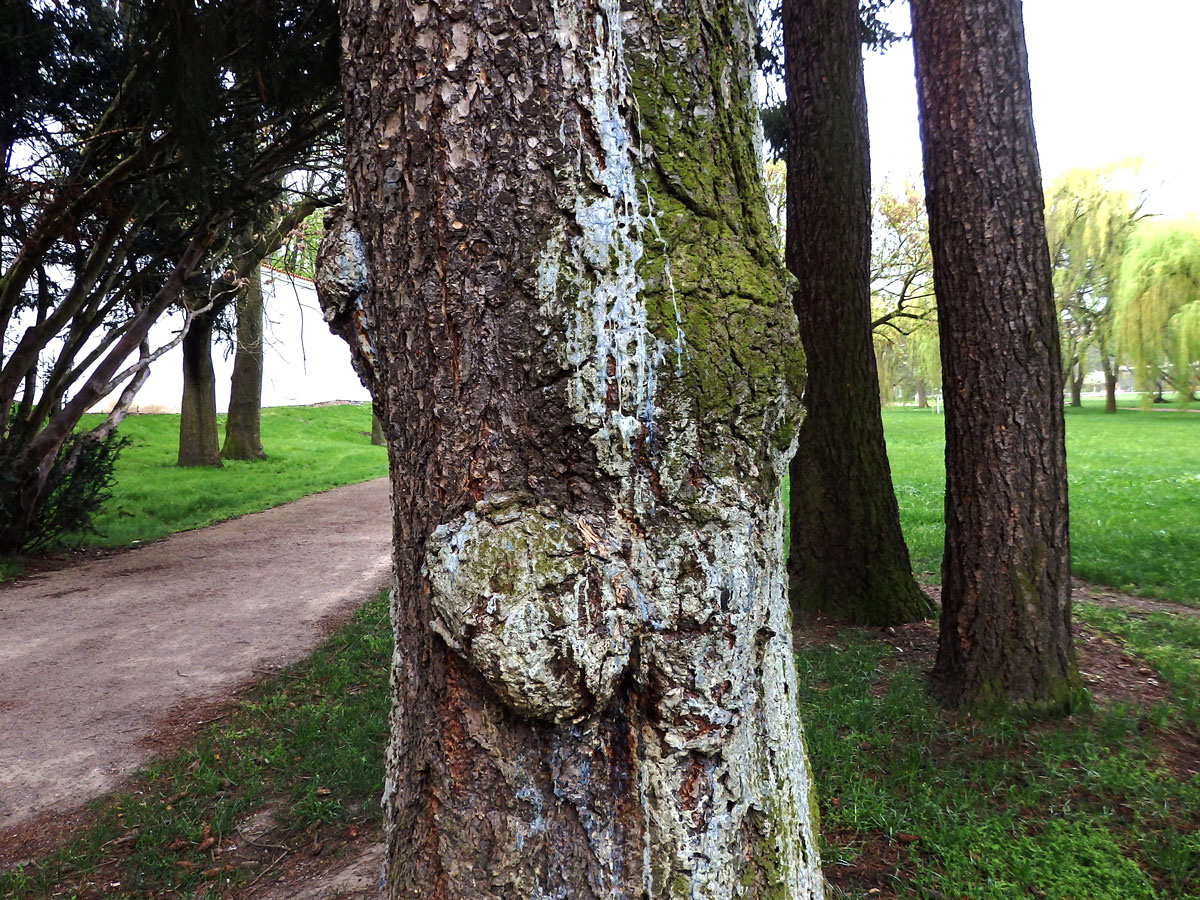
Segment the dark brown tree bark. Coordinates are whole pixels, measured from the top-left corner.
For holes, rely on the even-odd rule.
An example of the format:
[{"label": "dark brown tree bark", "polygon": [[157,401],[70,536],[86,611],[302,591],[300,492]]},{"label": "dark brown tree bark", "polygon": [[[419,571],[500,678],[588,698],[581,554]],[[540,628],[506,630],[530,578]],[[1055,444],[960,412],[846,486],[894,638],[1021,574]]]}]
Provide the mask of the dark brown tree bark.
[{"label": "dark brown tree bark", "polygon": [[866,109],[861,52],[862,29],[856,0],[784,0],[783,13],[789,127],[787,183],[787,262],[799,281],[793,298],[807,361],[806,412],[791,470],[789,583],[793,608],[800,616],[818,613],[858,625],[889,625],[932,617],[935,609],[916,584],[900,525],[883,432],[870,309],[870,185]]},{"label": "dark brown tree bark", "polygon": [[265,458],[260,432],[263,365],[263,303],[260,272],[256,268],[248,277],[237,298],[237,342],[230,391],[229,407],[221,456],[225,459],[249,460]]},{"label": "dark brown tree bark", "polygon": [[180,420],[178,465],[183,467],[206,466],[221,467],[216,410],[215,377],[211,353],[215,314],[210,310],[195,314],[182,344],[183,354],[183,388]]},{"label": "dark brown tree bark", "polygon": [[1067,493],[1063,415],[1063,381],[1020,4],[1019,0],[912,0],[913,32],[946,406],[946,527],[939,650],[933,674],[936,691],[948,704],[1047,712],[1067,710],[1080,691],[1071,634]]},{"label": "dark brown tree bark", "polygon": [[316,279],[330,325],[347,339],[386,422],[395,513],[393,721],[385,798],[389,846],[384,896],[443,900],[513,898],[820,897],[822,890],[793,685],[779,496],[802,372],[758,167],[750,49],[756,26],[746,4],[528,0],[511,4],[350,0],[344,3],[348,209],[330,220]]}]

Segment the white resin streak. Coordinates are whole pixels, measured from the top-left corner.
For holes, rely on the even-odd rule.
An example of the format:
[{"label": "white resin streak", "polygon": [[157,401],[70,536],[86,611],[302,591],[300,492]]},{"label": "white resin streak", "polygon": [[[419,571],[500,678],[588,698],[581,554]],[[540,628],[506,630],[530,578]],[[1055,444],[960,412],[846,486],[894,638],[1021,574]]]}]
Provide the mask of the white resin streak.
[{"label": "white resin streak", "polygon": [[[704,528],[672,534],[673,544],[665,547],[627,531],[615,514],[610,529],[631,544],[630,580],[641,624],[643,663],[676,673],[691,686],[661,700],[659,721],[706,722],[716,729],[703,734],[669,726],[662,746],[641,746],[637,784],[645,818],[643,890],[651,897],[678,895],[672,887],[650,883],[655,854],[672,854],[671,870],[690,873],[688,894],[694,900],[731,900],[739,895],[745,848],[742,827],[751,813],[782,826],[774,832],[774,859],[785,872],[787,896],[796,900],[821,900],[823,888],[809,803],[811,779],[795,704],[795,683],[782,561],[782,508],[777,502],[764,511],[739,478],[725,477],[708,483],[701,504],[716,515]],[[571,209],[580,236],[568,239],[564,228],[551,238],[541,257],[538,286],[550,321],[568,304],[563,362],[573,374],[568,391],[576,422],[591,429],[601,466],[622,483],[613,507],[636,519],[638,510],[652,510],[655,500],[648,480],[631,461],[637,440],[650,440],[665,447],[666,456],[695,446],[694,426],[674,427],[656,397],[657,373],[665,361],[664,344],[650,333],[638,269],[649,234],[667,251],[647,192],[643,214],[636,174],[640,158],[626,116],[634,116],[618,0],[602,0],[594,26],[599,45],[575,75],[604,159],[583,155],[580,192]],[[677,807],[687,755],[711,754],[709,814],[698,825]],[[686,612],[693,618],[723,614],[728,628],[690,642],[657,638]],[[558,8],[558,37],[564,49],[581,47],[578,5],[564,2]],[[759,675],[753,683],[734,684],[728,691],[704,681],[709,673]],[[664,457],[660,481],[668,495],[674,493],[679,468]],[[677,305],[674,367],[682,369],[686,344]],[[766,621],[771,633],[759,665],[749,656],[758,652],[758,623]],[[685,579],[684,555],[701,561],[701,581]],[[788,454],[775,456],[776,478],[782,478]]]}]

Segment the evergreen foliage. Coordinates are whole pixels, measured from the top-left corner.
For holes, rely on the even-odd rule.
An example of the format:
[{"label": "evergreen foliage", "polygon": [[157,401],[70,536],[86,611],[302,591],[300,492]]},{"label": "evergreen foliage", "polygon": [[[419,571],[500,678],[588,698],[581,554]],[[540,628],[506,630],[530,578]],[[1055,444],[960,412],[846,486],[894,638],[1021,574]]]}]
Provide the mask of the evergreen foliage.
[{"label": "evergreen foliage", "polygon": [[[146,342],[152,323],[182,295],[210,295],[231,264],[227,247],[240,235],[260,231],[283,195],[287,173],[327,158],[340,121],[337,14],[330,0],[214,0],[205,4],[87,1],[5,4],[3,15],[21,40],[6,41],[0,53],[7,97],[0,119],[0,333],[0,409],[16,409],[0,436],[21,488],[23,518],[31,520],[47,497],[47,474],[85,411],[104,396],[125,386],[117,411],[95,439],[110,434],[157,351]],[[0,546],[1,553],[23,545],[24,538],[9,537]]]},{"label": "evergreen foliage", "polygon": [[66,535],[92,532],[94,519],[106,501],[111,499],[115,464],[120,453],[129,441],[113,434],[99,439],[89,433],[74,433],[64,442],[47,475],[43,501],[37,507],[31,519],[27,519],[23,511],[20,494],[23,484],[13,465],[13,444],[0,444],[0,538],[18,550],[32,551],[54,543]]}]

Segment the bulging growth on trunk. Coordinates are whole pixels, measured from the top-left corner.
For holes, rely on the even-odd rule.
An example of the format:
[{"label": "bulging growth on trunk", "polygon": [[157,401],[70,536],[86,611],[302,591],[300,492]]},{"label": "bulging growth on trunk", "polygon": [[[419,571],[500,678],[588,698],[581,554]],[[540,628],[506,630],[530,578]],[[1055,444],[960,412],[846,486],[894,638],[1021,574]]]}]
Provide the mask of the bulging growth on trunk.
[{"label": "bulging growth on trunk", "polygon": [[781,268],[773,253],[756,149],[750,50],[753,12],[744,2],[631,3],[536,0],[508,5],[352,0],[344,6],[349,204],[330,224],[316,281],[332,328],[347,339],[388,430],[395,516],[393,719],[384,799],[390,835],[384,895],[394,898],[817,898],[822,896],[810,779],[796,710],[779,493],[793,436],[803,369]]}]

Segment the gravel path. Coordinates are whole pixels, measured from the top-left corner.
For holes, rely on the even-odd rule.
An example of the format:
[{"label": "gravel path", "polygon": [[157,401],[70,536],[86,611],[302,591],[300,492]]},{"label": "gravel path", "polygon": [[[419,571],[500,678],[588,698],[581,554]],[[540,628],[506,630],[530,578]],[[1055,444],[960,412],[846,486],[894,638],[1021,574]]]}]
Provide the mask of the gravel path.
[{"label": "gravel path", "polygon": [[233,690],[259,673],[300,658],[387,581],[391,531],[387,478],[322,492],[281,507],[171,537],[113,557],[43,574],[0,588],[0,833],[48,813],[68,810],[113,788],[155,753],[154,734],[192,726],[204,706],[228,699]]}]

